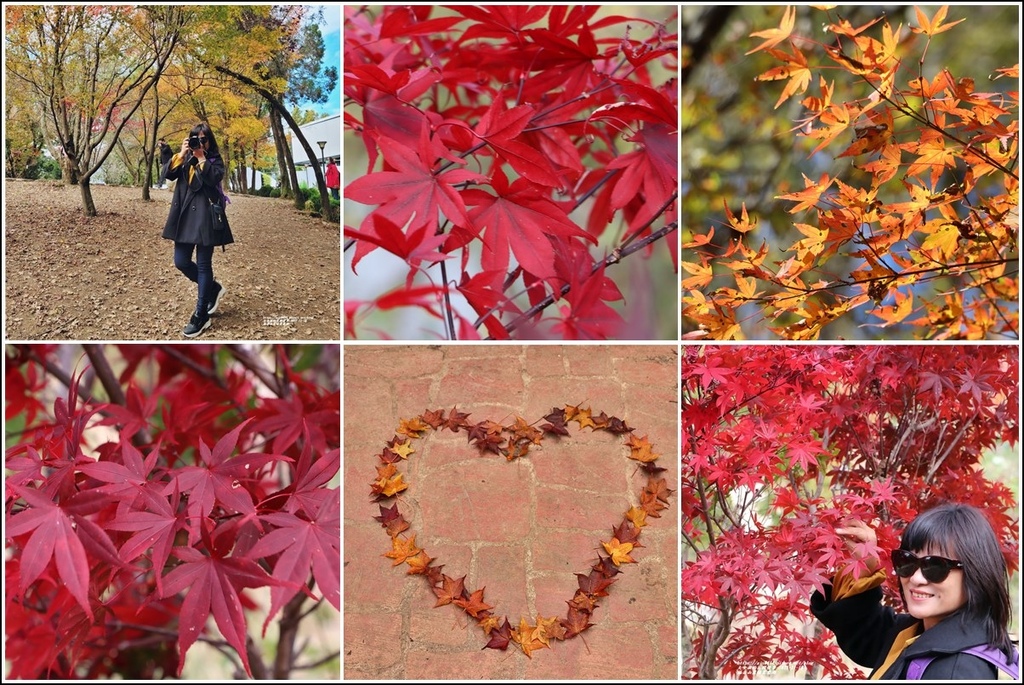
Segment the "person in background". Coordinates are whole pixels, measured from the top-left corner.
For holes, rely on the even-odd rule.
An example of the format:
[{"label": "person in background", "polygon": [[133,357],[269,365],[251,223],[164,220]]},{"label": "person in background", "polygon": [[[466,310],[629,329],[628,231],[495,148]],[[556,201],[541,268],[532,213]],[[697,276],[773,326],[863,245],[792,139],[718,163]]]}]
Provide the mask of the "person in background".
[{"label": "person in background", "polygon": [[340,181],[340,173],[335,158],[331,158],[326,168],[326,185],[334,199],[339,199]]},{"label": "person in background", "polygon": [[173,155],[173,149],[169,146],[164,138],[160,138],[158,142],[160,153],[160,167],[159,178],[157,186],[160,189],[167,189],[166,177],[167,165]]}]

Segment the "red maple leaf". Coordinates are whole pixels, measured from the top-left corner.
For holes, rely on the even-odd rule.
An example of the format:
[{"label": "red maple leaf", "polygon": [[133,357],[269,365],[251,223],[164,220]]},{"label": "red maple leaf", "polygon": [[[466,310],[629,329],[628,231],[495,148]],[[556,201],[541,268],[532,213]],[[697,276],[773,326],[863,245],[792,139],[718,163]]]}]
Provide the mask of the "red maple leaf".
[{"label": "red maple leaf", "polygon": [[246,453],[229,459],[237,444],[240,432],[253,419],[247,419],[219,440],[212,450],[200,438],[199,445],[199,454],[204,466],[185,466],[177,470],[172,480],[165,488],[162,494],[169,495],[176,489],[189,495],[188,511],[190,516],[196,519],[208,517],[217,504],[235,512],[252,515],[256,510],[251,496],[241,480],[250,478],[262,466],[273,461],[292,461],[287,457],[278,454]]},{"label": "red maple leaf", "polygon": [[[457,225],[468,226],[470,222],[462,195],[452,186],[459,183],[484,181],[480,174],[459,168],[444,172],[436,171],[432,168],[436,160],[449,154],[424,128],[417,150],[413,150],[386,137],[380,137],[378,142],[385,159],[392,169],[369,174],[353,181],[345,189],[346,198],[365,204],[381,205],[360,225],[360,233],[379,237],[374,217],[379,216],[411,232],[423,229],[426,235],[437,233],[439,212]],[[375,247],[371,242],[359,241],[353,261],[353,268],[363,256]]]},{"label": "red maple leaf", "polygon": [[530,121],[535,112],[533,107],[526,105],[520,105],[510,110],[504,110],[504,98],[496,97],[473,131],[487,142],[489,146],[517,172],[528,180],[548,187],[559,187],[561,182],[547,158],[536,149],[516,139]]},{"label": "red maple leaf", "polygon": [[225,639],[239,654],[247,674],[252,676],[246,648],[247,632],[240,594],[241,589],[267,586],[276,587],[290,584],[270,576],[255,562],[249,559],[228,557],[210,542],[207,526],[203,526],[202,536],[209,552],[209,556],[192,547],[176,547],[173,554],[183,561],[164,577],[160,598],[167,598],[189,588],[181,607],[178,630],[180,655],[178,673],[180,678],[187,651],[205,629],[207,620],[212,612],[218,628]]},{"label": "red maple leaf", "polygon": [[638,144],[641,149],[621,155],[608,164],[608,169],[622,169],[622,173],[617,176],[610,200],[612,209],[622,208],[638,198],[642,200],[642,206],[630,224],[630,229],[636,229],[658,216],[678,189],[677,162],[678,135],[674,126],[663,124],[650,124],[627,139]]},{"label": "red maple leaf", "polygon": [[[602,262],[597,271],[589,275],[579,276],[579,268],[571,282],[572,286],[565,299],[572,306],[561,308],[562,320],[552,329],[566,339],[582,339],[601,340],[615,337],[625,322],[618,312],[605,303],[605,300],[621,300],[622,296],[615,283],[604,275],[606,263]],[[584,269],[589,270],[585,263]]]},{"label": "red maple leaf", "polygon": [[12,538],[31,533],[29,538],[22,548],[19,571],[19,593],[24,594],[35,581],[41,576],[52,559],[56,562],[57,571],[62,583],[92,620],[93,614],[88,598],[90,575],[90,568],[84,547],[76,532],[76,527],[67,513],[44,494],[34,489],[15,486],[8,486],[31,506],[6,520],[5,535]]},{"label": "red maple leaf", "polygon": [[384,216],[373,214],[368,218],[373,228],[373,232],[361,232],[346,226],[344,232],[346,237],[355,238],[384,249],[401,258],[413,267],[423,261],[435,263],[452,257],[438,252],[437,248],[448,239],[446,235],[433,232],[427,236],[428,226],[423,226],[414,230],[410,230],[408,234],[404,233],[400,227]]},{"label": "red maple leaf", "polygon": [[476,189],[467,190],[463,195],[467,204],[475,207],[469,214],[471,230],[478,235],[483,232],[484,251],[481,258],[484,270],[507,271],[510,259],[510,248],[523,270],[542,280],[556,277],[555,250],[559,238],[569,239],[579,237],[596,244],[596,238],[578,227],[559,206],[545,196],[541,190],[524,178],[517,179],[510,186],[503,171],[496,169],[491,180],[495,195]]},{"label": "red maple leaf", "polygon": [[277,556],[274,568],[274,577],[289,582],[288,586],[271,587],[271,606],[263,627],[264,634],[269,623],[283,605],[305,586],[311,572],[324,598],[340,611],[340,489],[332,489],[310,521],[286,512],[270,513],[260,517],[262,521],[276,527],[261,538],[247,554],[252,559]]},{"label": "red maple leaf", "polygon": [[141,494],[147,507],[145,510],[128,510],[105,524],[108,529],[136,532],[120,547],[119,556],[126,563],[132,561],[152,546],[151,562],[156,575],[156,581],[158,592],[162,590],[162,571],[170,555],[178,531],[186,527],[185,512],[179,512],[180,495],[175,489],[170,500],[156,494],[150,488],[142,488]]}]

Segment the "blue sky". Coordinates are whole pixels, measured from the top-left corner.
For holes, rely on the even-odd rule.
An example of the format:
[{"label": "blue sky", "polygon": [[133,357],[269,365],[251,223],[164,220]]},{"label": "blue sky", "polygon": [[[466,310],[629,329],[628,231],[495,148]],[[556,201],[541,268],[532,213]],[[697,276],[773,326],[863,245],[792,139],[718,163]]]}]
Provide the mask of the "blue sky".
[{"label": "blue sky", "polygon": [[341,56],[340,52],[341,34],[341,5],[312,5],[310,11],[310,15],[314,14],[317,9],[322,9],[325,23],[321,24],[320,28],[323,35],[325,48],[324,61],[327,65],[332,65],[338,68],[338,81],[327,102],[322,104],[306,104],[302,106],[314,109],[324,116],[340,114],[341,110]]}]

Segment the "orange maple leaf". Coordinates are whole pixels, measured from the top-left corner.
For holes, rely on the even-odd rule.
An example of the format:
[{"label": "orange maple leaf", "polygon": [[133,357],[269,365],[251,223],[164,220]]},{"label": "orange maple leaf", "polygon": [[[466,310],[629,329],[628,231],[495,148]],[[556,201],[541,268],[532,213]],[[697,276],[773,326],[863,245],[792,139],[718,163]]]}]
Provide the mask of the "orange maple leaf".
[{"label": "orange maple leaf", "polygon": [[933,36],[946,31],[966,20],[962,19],[943,25],[948,9],[948,5],[943,5],[935,14],[930,21],[920,8],[915,6],[915,10],[920,28],[911,26],[911,30],[917,33],[923,33],[929,36]]},{"label": "orange maple leaf", "polygon": [[519,626],[511,631],[512,640],[519,645],[524,654],[532,658],[531,652],[538,649],[548,648],[548,644],[538,639],[535,635],[538,626],[532,626],[528,624],[525,618],[521,618]]},{"label": "orange maple leaf", "polygon": [[409,539],[392,538],[392,550],[384,554],[383,556],[394,559],[392,565],[397,566],[420,553],[422,550],[415,545],[415,534]]},{"label": "orange maple leaf", "polygon": [[397,431],[412,438],[418,438],[431,427],[417,416],[411,419],[400,419],[400,426]]},{"label": "orange maple leaf", "polygon": [[388,448],[403,459],[407,459],[409,455],[415,452],[411,445],[411,440],[406,440],[405,442],[394,446],[395,447]]},{"label": "orange maple leaf", "polygon": [[646,526],[647,512],[640,508],[636,507],[631,507],[625,514],[625,518],[633,523],[635,527],[640,528]]},{"label": "orange maple leaf", "polygon": [[653,453],[653,446],[648,440],[646,435],[639,439],[632,435],[627,443],[631,450],[630,458],[645,463],[649,463],[655,461],[660,455]]},{"label": "orange maple leaf", "polygon": [[713,279],[713,270],[711,265],[707,258],[701,255],[701,264],[685,261],[681,262],[682,268],[687,272],[692,275],[682,280],[682,287],[687,290],[701,288],[711,283]]},{"label": "orange maple leaf", "polygon": [[727,201],[723,201],[726,216],[729,222],[729,226],[734,230],[742,234],[744,234],[752,230],[756,227],[756,221],[752,223],[749,218],[747,209],[744,201],[741,205],[741,221],[737,221],[737,219],[729,207]]},{"label": "orange maple leaf", "polygon": [[460,607],[465,611],[475,618],[480,618],[481,613],[493,608],[491,605],[488,605],[483,602],[484,588],[480,588],[472,593],[468,599],[456,599],[452,602]]},{"label": "orange maple leaf", "polygon": [[825,190],[830,187],[833,181],[827,173],[823,173],[819,181],[816,183],[804,175],[805,190],[794,193],[776,196],[776,199],[784,199],[798,201],[797,205],[789,209],[789,213],[794,214],[803,209],[807,209],[813,207],[818,201]]},{"label": "orange maple leaf", "polygon": [[427,555],[425,551],[421,549],[415,556],[405,559],[405,561],[410,567],[406,574],[413,575],[424,575],[428,574],[428,570],[433,559]]},{"label": "orange maple leaf", "polygon": [[634,543],[622,543],[614,536],[610,541],[606,542],[602,541],[602,545],[611,558],[615,566],[619,566],[622,563],[637,563],[629,554],[634,547]]},{"label": "orange maple leaf", "polygon": [[797,93],[804,93],[808,88],[812,74],[804,55],[794,46],[794,55],[777,50],[768,50],[770,54],[787,64],[773,68],[757,76],[756,81],[770,81],[788,79],[787,83],[774,107],[776,109],[791,96]]},{"label": "orange maple leaf", "polygon": [[771,48],[788,38],[791,34],[795,25],[795,7],[791,6],[787,6],[779,27],[756,32],[750,34],[751,37],[759,37],[767,39],[762,43],[744,54],[748,55],[763,49]]}]

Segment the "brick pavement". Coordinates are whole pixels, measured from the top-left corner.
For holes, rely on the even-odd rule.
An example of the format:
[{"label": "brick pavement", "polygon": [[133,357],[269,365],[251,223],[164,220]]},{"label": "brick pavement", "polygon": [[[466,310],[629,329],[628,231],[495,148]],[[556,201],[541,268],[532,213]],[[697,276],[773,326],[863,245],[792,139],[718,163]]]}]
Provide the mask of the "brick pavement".
[{"label": "brick pavement", "polygon": [[[471,423],[488,419],[507,424],[518,414],[530,422],[565,404],[576,404],[622,418],[653,444],[672,490],[677,484],[677,358],[675,345],[583,346],[536,345],[348,346],[344,350],[344,678],[354,679],[676,679],[678,639],[677,492],[672,495],[670,508],[643,530],[635,564],[627,564],[591,618],[595,625],[573,640],[558,642],[528,658],[511,643],[507,651],[483,650],[484,634],[464,612],[452,606],[433,608],[435,599],[423,577],[405,575],[406,566],[393,567],[383,553],[390,549],[389,537],[373,518],[379,512],[369,495],[378,455],[400,422],[432,409],[468,411]],[[602,539],[607,540],[645,481],[619,435],[579,429],[571,423],[569,438],[547,438],[525,458],[510,462],[495,454],[480,458],[463,433],[435,432],[413,443],[417,451],[401,466],[410,488],[399,496],[400,509],[410,522],[417,541],[453,577],[465,576],[468,590],[486,587],[485,600],[514,624],[522,617],[563,616],[577,586],[575,574],[588,571]]]}]

